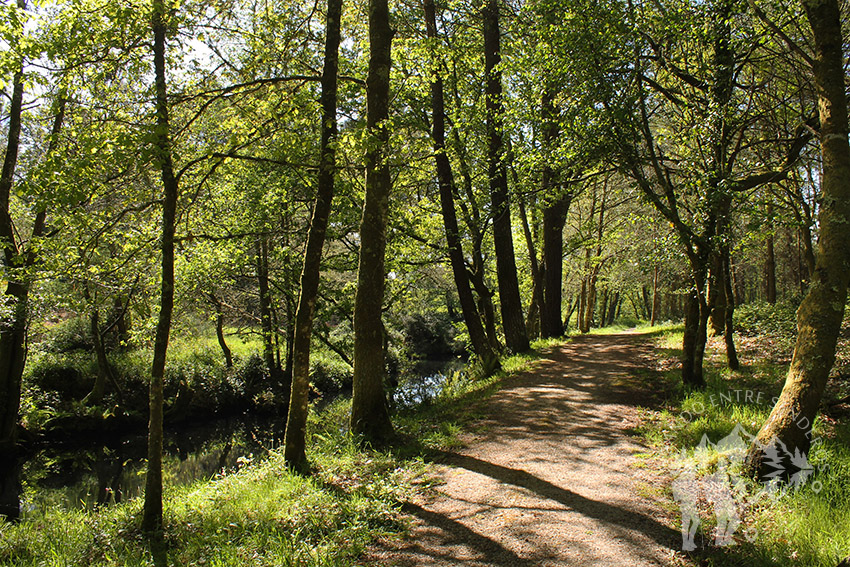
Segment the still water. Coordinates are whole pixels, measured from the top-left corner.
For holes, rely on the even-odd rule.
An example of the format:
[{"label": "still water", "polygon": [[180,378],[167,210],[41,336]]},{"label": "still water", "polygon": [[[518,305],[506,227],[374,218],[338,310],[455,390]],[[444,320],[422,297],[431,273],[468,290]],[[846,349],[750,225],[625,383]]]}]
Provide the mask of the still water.
[{"label": "still water", "polygon": [[[46,447],[18,461],[1,476],[12,475],[3,479],[4,488],[18,493],[22,517],[52,507],[89,509],[141,496],[144,490],[146,455],[146,436],[142,431],[125,435],[115,435],[110,442],[81,441],[73,445]],[[242,464],[262,457],[282,444],[285,422],[281,417],[260,417],[244,415],[187,426],[166,428],[163,459],[164,481],[167,485],[184,485],[236,470]],[[397,410],[429,403],[441,392],[447,380],[462,377],[463,359],[420,362],[411,374],[402,380],[392,394],[391,405]]]},{"label": "still water", "polygon": [[[48,447],[32,455],[21,464],[21,512],[23,516],[37,509],[55,506],[66,508],[91,508],[140,496],[144,492],[146,453],[146,436],[138,433],[118,438],[112,442],[76,447]],[[282,443],[284,422],[279,418],[252,418],[241,416],[225,419],[219,419],[170,431],[166,429],[163,463],[165,484],[182,485],[234,470],[242,463],[262,456]]]}]

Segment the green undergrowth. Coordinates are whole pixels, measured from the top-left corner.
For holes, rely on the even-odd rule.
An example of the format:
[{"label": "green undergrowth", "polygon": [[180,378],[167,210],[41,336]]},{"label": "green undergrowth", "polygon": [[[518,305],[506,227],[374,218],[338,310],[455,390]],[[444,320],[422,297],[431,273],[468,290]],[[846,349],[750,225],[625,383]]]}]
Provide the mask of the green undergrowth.
[{"label": "green undergrowth", "polygon": [[[272,452],[265,458],[244,462],[238,471],[188,486],[166,487],[164,529],[168,565],[237,566],[332,566],[353,565],[369,543],[382,535],[403,534],[406,527],[399,510],[402,501],[431,484],[427,462],[435,453],[457,444],[457,436],[478,414],[481,402],[498,389],[500,382],[508,376],[530,368],[537,355],[532,353],[503,360],[503,370],[486,379],[454,379],[428,404],[393,416],[398,439],[389,449],[364,449],[348,431],[350,400],[340,399],[311,414],[308,426],[308,455],[313,471],[308,477],[288,471],[280,454]],[[0,524],[0,566],[127,565],[155,565],[139,527],[142,501],[138,499],[89,511],[51,508],[25,512],[22,522]]]},{"label": "green undergrowth", "polygon": [[[715,517],[707,502],[700,501],[701,522],[696,541],[698,548],[689,555],[698,565],[737,566],[799,566],[833,567],[850,552],[850,487],[850,424],[845,416],[820,417],[815,423],[813,435],[817,440],[808,456],[809,472],[799,486],[780,484],[769,490],[738,475],[746,443],[735,448],[715,446],[724,439],[729,443],[734,433],[747,443],[766,420],[783,384],[786,367],[759,357],[757,352],[742,361],[742,369],[734,372],[726,369],[722,342],[716,342],[706,361],[707,388],[698,392],[682,389],[678,365],[652,373],[656,388],[669,394],[660,409],[642,410],[642,425],[637,431],[653,449],[649,462],[669,473],[672,481],[682,470],[694,470],[699,475],[709,475],[728,465],[732,484],[741,490],[739,512],[742,522],[735,532],[733,546],[714,547]],[[675,357],[680,353],[681,331],[673,328],[655,338],[659,357]],[[668,506],[677,510],[669,484],[665,489]],[[676,529],[682,527],[677,518]]]}]

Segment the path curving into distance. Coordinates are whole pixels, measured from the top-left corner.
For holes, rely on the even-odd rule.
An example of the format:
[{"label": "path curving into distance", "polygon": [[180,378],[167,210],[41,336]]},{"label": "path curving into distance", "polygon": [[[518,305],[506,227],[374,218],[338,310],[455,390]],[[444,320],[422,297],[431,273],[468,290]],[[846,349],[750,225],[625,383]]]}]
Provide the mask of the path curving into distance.
[{"label": "path curving into distance", "polygon": [[463,436],[464,448],[438,455],[438,474],[443,482],[428,496],[405,504],[404,511],[413,518],[409,536],[400,542],[384,541],[365,555],[363,565],[430,566],[636,566],[673,565],[681,540],[678,529],[671,528],[671,514],[652,502],[650,486],[657,488],[667,481],[636,465],[641,461],[633,455],[646,450],[628,432],[638,423],[636,406],[642,397],[629,372],[645,366],[651,346],[648,338],[626,332],[621,334],[577,337],[566,345],[548,350],[534,369],[507,380],[502,389],[484,403],[485,419],[474,426],[476,432]]}]

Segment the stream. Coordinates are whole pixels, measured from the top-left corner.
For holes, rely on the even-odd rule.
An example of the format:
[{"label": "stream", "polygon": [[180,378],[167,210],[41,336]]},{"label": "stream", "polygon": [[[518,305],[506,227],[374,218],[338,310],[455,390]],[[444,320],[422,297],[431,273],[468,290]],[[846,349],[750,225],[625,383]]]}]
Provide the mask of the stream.
[{"label": "stream", "polygon": [[[54,507],[64,508],[91,509],[141,496],[144,492],[146,455],[146,433],[135,433],[105,441],[101,440],[64,445],[46,446],[11,463],[0,464],[0,490],[6,498],[19,498],[21,517],[25,518]],[[234,471],[243,463],[262,457],[282,444],[285,422],[282,418],[274,416],[255,416],[247,414],[166,429],[163,459],[163,474],[166,484],[183,485]],[[392,393],[391,404],[395,410],[406,409],[429,403],[440,393],[449,376],[461,376],[465,360],[453,358],[420,362]]]}]

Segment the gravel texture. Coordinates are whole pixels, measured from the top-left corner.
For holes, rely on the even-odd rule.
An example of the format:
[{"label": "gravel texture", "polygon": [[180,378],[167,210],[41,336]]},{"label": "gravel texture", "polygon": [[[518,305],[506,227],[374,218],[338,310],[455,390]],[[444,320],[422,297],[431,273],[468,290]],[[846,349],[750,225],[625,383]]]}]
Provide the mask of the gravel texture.
[{"label": "gravel texture", "polygon": [[564,346],[548,350],[533,370],[512,378],[484,404],[485,418],[462,437],[463,449],[437,455],[436,473],[442,482],[434,490],[405,504],[404,511],[411,516],[411,531],[405,539],[382,541],[363,557],[363,565],[434,566],[548,566],[563,565],[636,566],[676,564],[681,538],[670,511],[658,506],[670,481],[651,472],[635,454],[646,450],[628,433],[638,422],[636,405],[647,399],[629,375],[632,370],[646,365],[649,340],[634,334],[624,333],[616,335],[579,337]]}]

